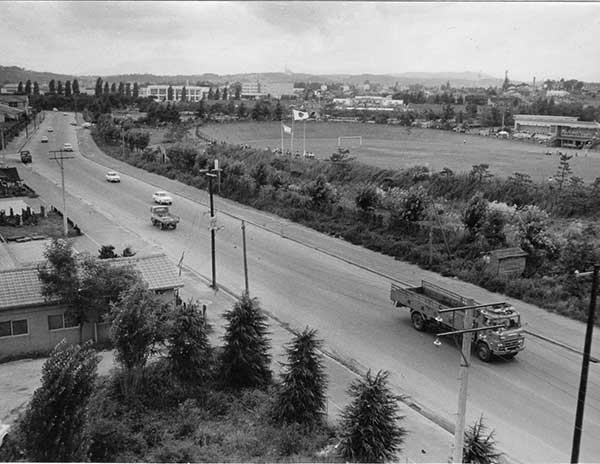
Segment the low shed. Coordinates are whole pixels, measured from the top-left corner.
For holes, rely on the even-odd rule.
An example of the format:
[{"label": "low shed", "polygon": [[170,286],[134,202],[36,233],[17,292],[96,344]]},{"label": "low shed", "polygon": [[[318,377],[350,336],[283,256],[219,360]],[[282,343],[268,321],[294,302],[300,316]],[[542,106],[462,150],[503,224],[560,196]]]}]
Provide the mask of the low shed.
[{"label": "low shed", "polygon": [[489,257],[488,270],[497,275],[502,276],[521,275],[525,269],[527,253],[517,247],[513,248],[509,248],[494,250],[489,253]]}]

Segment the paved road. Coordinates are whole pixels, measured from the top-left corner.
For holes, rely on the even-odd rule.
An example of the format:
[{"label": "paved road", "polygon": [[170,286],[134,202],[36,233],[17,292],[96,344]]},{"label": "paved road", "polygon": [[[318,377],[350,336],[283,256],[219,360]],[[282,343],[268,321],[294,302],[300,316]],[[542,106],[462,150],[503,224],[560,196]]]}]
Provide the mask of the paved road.
[{"label": "paved road", "polygon": [[[438,414],[442,420],[451,423],[455,420],[459,352],[452,346],[434,347],[432,335],[419,333],[411,329],[408,314],[394,310],[389,301],[389,279],[258,227],[247,229],[251,294],[260,298],[267,310],[294,327],[316,327],[327,343],[327,349],[358,368],[389,369],[394,387]],[[60,186],[60,172],[45,152],[68,141],[75,147],[75,158],[65,162],[66,185],[70,195],[83,199],[93,208],[123,225],[123,232],[150,242],[176,260],[185,252],[184,263],[206,276],[210,276],[210,252],[206,193],[132,168],[104,156],[90,140],[87,131],[69,126],[73,114],[51,113],[30,144],[35,161],[23,173],[23,177],[39,174]],[[526,350],[513,361],[487,364],[474,359],[470,373],[468,419],[469,424],[483,413],[488,424],[496,429],[502,450],[518,460],[529,462],[560,462],[569,459],[581,358],[577,354],[529,338]],[[240,221],[223,213],[229,212],[328,250],[366,266],[411,282],[430,277],[480,301],[498,301],[498,296],[471,286],[427,273],[408,265],[218,198],[216,202],[221,229],[217,235],[217,281],[236,293],[243,288]],[[579,348],[583,343],[584,325],[542,311],[532,306],[519,304],[531,329],[544,332]],[[581,456],[581,461],[599,461],[600,443],[595,438],[600,432],[600,402],[598,365],[591,365]],[[148,216],[152,193],[157,188],[150,183],[177,194],[172,211],[183,218],[176,231],[162,231],[151,226]],[[109,184],[103,179],[107,169],[96,164],[101,163],[122,173],[122,184]],[[48,146],[39,143],[43,127],[54,126]],[[85,216],[72,218],[85,230]],[[598,342],[593,353],[598,357]]]}]

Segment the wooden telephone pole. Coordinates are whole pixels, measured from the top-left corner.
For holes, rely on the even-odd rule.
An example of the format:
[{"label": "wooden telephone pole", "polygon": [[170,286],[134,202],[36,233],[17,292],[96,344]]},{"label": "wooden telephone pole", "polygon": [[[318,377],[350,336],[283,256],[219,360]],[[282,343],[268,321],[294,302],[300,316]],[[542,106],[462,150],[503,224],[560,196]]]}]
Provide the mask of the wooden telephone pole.
[{"label": "wooden telephone pole", "polygon": [[55,160],[60,167],[61,171],[62,198],[63,206],[63,231],[65,238],[68,236],[68,225],[66,205],[65,185],[64,176],[64,160],[75,158],[72,156],[65,156],[63,149],[59,150],[55,150],[48,152],[53,155],[50,159]]}]

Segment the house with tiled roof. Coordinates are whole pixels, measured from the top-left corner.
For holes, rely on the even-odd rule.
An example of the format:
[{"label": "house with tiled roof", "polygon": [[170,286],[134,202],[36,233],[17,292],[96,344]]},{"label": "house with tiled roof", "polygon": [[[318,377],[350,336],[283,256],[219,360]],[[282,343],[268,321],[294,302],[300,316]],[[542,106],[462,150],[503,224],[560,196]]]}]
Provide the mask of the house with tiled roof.
[{"label": "house with tiled roof", "polygon": [[[83,341],[92,340],[96,342],[108,341],[110,324],[102,321],[84,322],[82,327],[69,319],[66,306],[57,298],[48,298],[43,295],[43,285],[38,276],[37,266],[23,268],[0,271],[0,359],[31,353],[48,352],[64,338],[69,343],[80,343],[80,332]],[[162,254],[142,257],[117,258],[103,261],[112,266],[130,266],[137,271],[144,282],[166,302],[175,304],[179,288],[184,286],[176,266]]]}]

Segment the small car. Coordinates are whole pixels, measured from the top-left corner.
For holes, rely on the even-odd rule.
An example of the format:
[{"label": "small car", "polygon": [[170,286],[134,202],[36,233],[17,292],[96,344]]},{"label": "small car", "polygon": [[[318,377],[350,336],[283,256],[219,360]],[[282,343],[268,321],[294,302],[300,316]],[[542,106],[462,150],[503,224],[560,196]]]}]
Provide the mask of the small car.
[{"label": "small car", "polygon": [[120,177],[118,173],[114,171],[108,171],[105,176],[107,181],[110,182],[115,182],[119,183],[120,181]]},{"label": "small car", "polygon": [[47,136],[42,136],[41,139],[41,143],[48,143],[48,139],[49,140]]},{"label": "small car", "polygon": [[167,192],[163,191],[158,191],[154,193],[152,197],[155,203],[160,204],[165,204],[169,205],[172,204],[172,199],[170,195]]},{"label": "small car", "polygon": [[53,109],[54,112],[57,112],[58,110],[55,106]]},{"label": "small car", "polygon": [[68,114],[67,113],[63,113],[64,116],[68,116]]},{"label": "small car", "polygon": [[53,128],[52,127],[48,127],[47,132],[53,132]]},{"label": "small car", "polygon": [[69,124],[72,126],[77,126],[78,125],[76,121],[75,123],[74,121]]},{"label": "small car", "polygon": [[32,162],[32,158],[31,154],[29,150],[23,150],[20,152],[20,156],[22,163],[26,164]]},{"label": "small car", "polygon": [[72,144],[70,143],[64,143],[63,146],[63,150],[68,152],[72,152],[73,150]]}]

